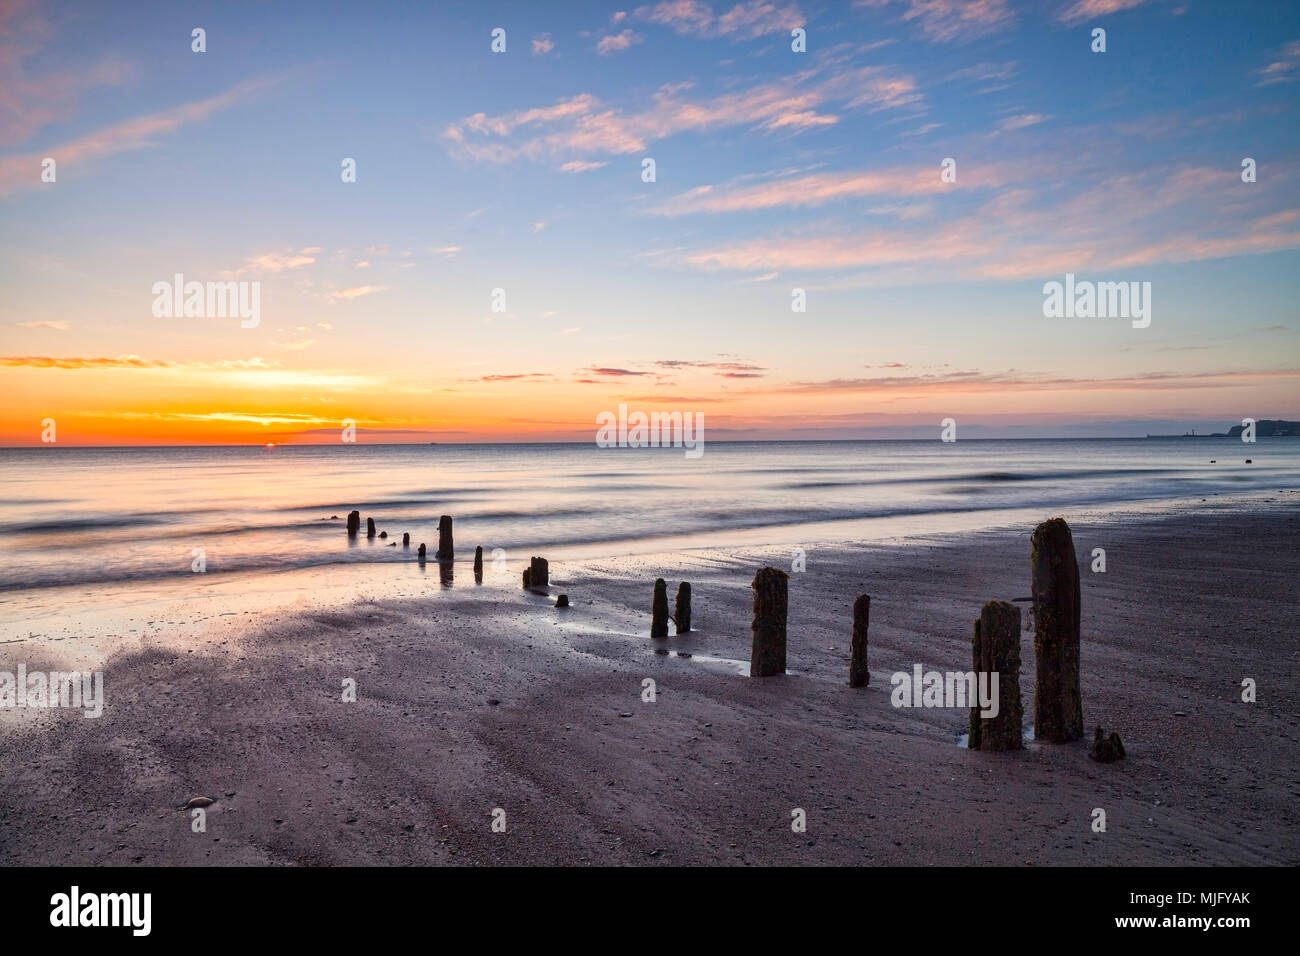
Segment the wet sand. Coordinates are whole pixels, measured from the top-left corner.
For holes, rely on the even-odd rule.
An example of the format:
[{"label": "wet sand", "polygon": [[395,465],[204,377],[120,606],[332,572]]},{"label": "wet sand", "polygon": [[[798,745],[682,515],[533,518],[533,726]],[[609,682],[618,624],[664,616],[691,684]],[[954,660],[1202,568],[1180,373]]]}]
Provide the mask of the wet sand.
[{"label": "wet sand", "polygon": [[[205,638],[118,641],[105,666],[105,715],[89,721],[76,712],[9,711],[0,723],[0,861],[21,864],[871,864],[1130,865],[1295,864],[1300,862],[1300,594],[1300,493],[1173,505],[1160,515],[1070,516],[1083,583],[1082,689],[1085,723],[1121,733],[1129,757],[1106,766],[1088,759],[1088,740],[997,755],[961,748],[967,711],[890,706],[891,672],[970,669],[970,626],[984,601],[1029,595],[1029,527],[903,539],[896,544],[808,546],[805,572],[790,575],[789,675],[748,679],[750,580],[764,562],[790,569],[790,550],[696,551],[580,563],[552,560],[550,599],[519,589],[520,560],[475,586],[466,551],[448,588],[434,571],[397,594],[374,590],[374,568],[340,569],[342,585],[308,607],[229,614]],[[694,585],[694,632],[654,643],[647,637],[653,577]],[[84,656],[85,648],[36,638],[0,644],[0,670],[51,668]],[[870,687],[847,687],[852,600],[871,594]],[[1022,633],[1022,683],[1027,732],[1033,725],[1033,639]],[[183,803],[197,794],[215,798],[204,833],[194,833]],[[1090,573],[1092,548],[1106,548],[1107,572]],[[1241,702],[1244,677],[1258,682],[1257,703]],[[341,702],[342,681],[357,681],[357,702]],[[1091,831],[1094,807],[1106,810],[1107,832]],[[806,811],[807,832],[791,831],[793,809]],[[505,833],[492,831],[494,809],[505,810]],[[641,700],[646,677],[656,682],[656,701]],[[572,608],[553,608],[556,593],[568,593]]]}]

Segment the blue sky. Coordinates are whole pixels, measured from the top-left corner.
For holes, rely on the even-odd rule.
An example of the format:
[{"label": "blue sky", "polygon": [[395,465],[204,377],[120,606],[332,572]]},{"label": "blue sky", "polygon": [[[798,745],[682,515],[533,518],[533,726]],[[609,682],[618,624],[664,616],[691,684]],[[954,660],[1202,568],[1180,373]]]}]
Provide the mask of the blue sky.
[{"label": "blue sky", "polygon": [[[0,1],[0,322],[7,403],[0,440],[26,442],[43,416],[61,414],[85,440],[232,440],[229,428],[253,425],[280,440],[351,416],[378,435],[513,437],[588,437],[594,416],[622,401],[706,414],[738,437],[929,435],[945,415],[1012,434],[1142,433],[1149,425],[1223,427],[1241,417],[1298,417],[1300,193],[1296,178],[1300,11],[1296,5],[1098,0],[1049,4],[986,0],[601,4],[34,4]],[[160,320],[149,311],[151,284],[179,272],[192,279],[261,281],[264,319],[256,330],[218,319]],[[1152,326],[1137,330],[1121,319],[1045,319],[1041,286],[1069,272],[1094,280],[1152,282]],[[1242,157],[1258,161],[1258,182],[1241,183]],[[40,182],[40,161],[57,159],[57,183]],[[339,181],[344,157],[357,160],[357,183]],[[507,313],[489,311],[492,289],[506,289]],[[791,51],[791,28],[807,30],[807,53]],[[939,181],[943,158],[956,159],[957,183]],[[807,313],[790,312],[794,287],[807,290]],[[192,28],[206,29],[206,53],[191,52]],[[1106,53],[1091,52],[1093,28],[1106,29]],[[641,182],[643,158],[656,160],[656,182]],[[506,30],[506,53],[489,50],[496,27]]]}]

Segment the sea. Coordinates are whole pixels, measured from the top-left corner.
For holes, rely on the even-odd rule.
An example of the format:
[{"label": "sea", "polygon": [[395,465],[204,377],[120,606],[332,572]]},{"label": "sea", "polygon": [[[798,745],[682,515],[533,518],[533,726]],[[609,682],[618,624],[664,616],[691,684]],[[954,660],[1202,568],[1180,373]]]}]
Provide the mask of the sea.
[{"label": "sea", "polygon": [[[1264,437],[1252,444],[1229,438],[1144,439],[711,442],[697,459],[676,448],[602,448],[585,444],[366,444],[199,447],[74,448],[58,446],[0,449],[0,592],[178,579],[194,575],[200,554],[204,574],[222,576],[361,563],[414,562],[419,542],[436,552],[440,515],[453,516],[457,561],[468,561],[480,545],[488,562],[501,555],[598,558],[689,549],[889,540],[908,535],[969,531],[1094,509],[1159,510],[1174,502],[1300,487],[1300,439]],[[361,535],[348,539],[345,520],[352,509],[361,511]],[[389,537],[366,538],[366,517]]]}]

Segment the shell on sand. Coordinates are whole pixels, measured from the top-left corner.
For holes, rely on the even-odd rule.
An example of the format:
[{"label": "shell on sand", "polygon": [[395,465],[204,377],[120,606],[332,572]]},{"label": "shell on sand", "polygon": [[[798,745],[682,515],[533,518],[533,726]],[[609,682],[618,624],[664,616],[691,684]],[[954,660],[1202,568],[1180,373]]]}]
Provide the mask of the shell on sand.
[{"label": "shell on sand", "polygon": [[203,796],[199,796],[191,799],[185,806],[184,809],[190,809],[207,807],[214,803],[213,799]]}]

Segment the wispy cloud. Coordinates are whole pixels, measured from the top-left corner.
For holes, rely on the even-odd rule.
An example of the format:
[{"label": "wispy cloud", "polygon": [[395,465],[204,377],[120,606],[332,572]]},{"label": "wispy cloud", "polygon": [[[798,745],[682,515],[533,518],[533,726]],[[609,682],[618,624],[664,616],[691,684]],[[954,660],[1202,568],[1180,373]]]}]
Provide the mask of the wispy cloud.
[{"label": "wispy cloud", "polygon": [[579,173],[594,170],[608,165],[608,163],[603,161],[593,161],[589,162],[579,161],[570,161],[561,165],[560,170],[567,173]]},{"label": "wispy cloud", "polygon": [[27,328],[39,328],[62,331],[68,330],[70,326],[66,321],[44,320],[15,323],[20,327]]},{"label": "wispy cloud", "polygon": [[1125,10],[1134,8],[1142,4],[1145,0],[1078,0],[1060,13],[1059,18],[1062,22],[1073,25],[1087,19],[1113,14]]},{"label": "wispy cloud", "polygon": [[386,286],[364,285],[345,289],[327,294],[327,298],[331,301],[346,300],[350,300],[388,290]]},{"label": "wispy cloud", "polygon": [[890,8],[905,7],[899,18],[905,22],[917,21],[924,35],[932,41],[949,42],[976,38],[1008,26],[1015,18],[1007,0],[855,0],[854,7]]},{"label": "wispy cloud", "polygon": [[44,71],[34,75],[28,70],[28,63],[40,53],[53,30],[32,0],[4,0],[0,5],[0,147],[13,147],[23,142],[52,122],[67,120],[75,114],[78,98],[96,88],[121,86],[134,76],[135,72],[129,64],[110,57],[93,64],[62,65],[57,69]]},{"label": "wispy cloud", "polygon": [[275,251],[245,258],[245,264],[231,274],[235,275],[258,274],[274,274],[304,267],[315,263],[321,251],[320,247],[313,246],[295,250]]},{"label": "wispy cloud", "polygon": [[114,357],[58,357],[36,356],[0,356],[0,366],[11,367],[71,369],[165,369],[170,368],[227,370],[234,369],[261,369],[272,368],[276,363],[268,363],[260,358],[210,362],[192,361],[182,362],[146,359],[138,355],[125,355]]},{"label": "wispy cloud", "polygon": [[1300,74],[1300,40],[1292,41],[1281,48],[1276,58],[1266,66],[1256,72],[1261,78],[1256,85],[1262,86],[1285,82],[1293,82]]},{"label": "wispy cloud", "polygon": [[770,0],[746,0],[716,14],[711,5],[700,0],[666,0],[655,4],[638,7],[632,15],[645,22],[669,27],[681,35],[703,38],[725,37],[734,41],[753,40],[769,34],[788,34],[791,29],[805,24],[805,18],[797,4],[774,2]]},{"label": "wispy cloud", "polygon": [[626,50],[643,41],[643,37],[628,28],[618,33],[604,36],[599,39],[596,46],[597,53],[603,56]]},{"label": "wispy cloud", "polygon": [[1035,113],[1025,113],[1008,117],[999,122],[998,127],[999,131],[1011,131],[1025,128],[1045,122],[1052,118],[1047,115]]},{"label": "wispy cloud", "polygon": [[[938,165],[927,167],[898,167],[873,171],[829,172],[782,178],[750,185],[700,186],[674,196],[649,209],[653,214],[665,216],[762,210],[780,207],[789,208],[814,207],[846,199],[872,196],[919,197],[949,191],[952,186],[941,181]],[[990,167],[976,167],[963,176],[963,188],[984,188],[1000,184],[999,173]]]},{"label": "wispy cloud", "polygon": [[552,39],[550,33],[543,33],[531,39],[531,47],[533,55],[544,55],[549,53],[555,48],[555,44]]},{"label": "wispy cloud", "polygon": [[688,96],[692,83],[663,84],[640,109],[619,109],[586,92],[543,106],[492,116],[479,112],[445,126],[441,137],[452,154],[475,161],[503,163],[522,158],[533,160],[562,159],[570,172],[590,167],[567,165],[592,162],[592,156],[633,154],[644,151],[649,144],[684,132],[710,133],[733,127],[746,127],[764,133],[797,133],[836,124],[838,116],[825,110],[827,106],[872,112],[920,107],[924,101],[914,78],[881,65],[852,66],[844,58],[831,58],[786,80],[765,82],[732,92],[701,98]]},{"label": "wispy cloud", "polygon": [[53,157],[62,169],[130,150],[144,149],[157,145],[160,138],[182,126],[201,122],[214,113],[240,103],[278,81],[274,77],[243,82],[219,95],[171,109],[132,119],[65,143],[34,153],[6,157],[0,161],[0,195],[7,195],[22,187],[40,186],[40,160],[46,156]]}]

